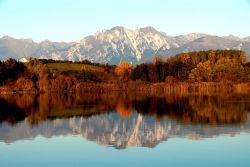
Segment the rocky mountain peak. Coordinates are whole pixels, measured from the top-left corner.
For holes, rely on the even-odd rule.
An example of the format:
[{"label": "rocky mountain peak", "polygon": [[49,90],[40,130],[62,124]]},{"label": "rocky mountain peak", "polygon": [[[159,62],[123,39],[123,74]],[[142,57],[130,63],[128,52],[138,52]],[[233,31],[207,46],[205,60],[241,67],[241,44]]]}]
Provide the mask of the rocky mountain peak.
[{"label": "rocky mountain peak", "polygon": [[139,30],[144,33],[146,34],[149,33],[159,33],[154,27],[148,26],[146,27],[140,28]]},{"label": "rocky mountain peak", "polygon": [[230,35],[223,37],[230,40],[239,41],[242,39],[237,36],[235,36],[231,34]]}]

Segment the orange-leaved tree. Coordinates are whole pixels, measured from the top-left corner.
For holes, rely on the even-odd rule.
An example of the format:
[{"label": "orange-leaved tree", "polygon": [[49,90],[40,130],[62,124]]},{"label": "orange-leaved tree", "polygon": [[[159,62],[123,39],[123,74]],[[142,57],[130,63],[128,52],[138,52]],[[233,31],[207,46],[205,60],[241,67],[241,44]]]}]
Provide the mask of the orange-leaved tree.
[{"label": "orange-leaved tree", "polygon": [[132,70],[132,64],[129,62],[122,62],[116,67],[115,72],[119,77],[120,80],[127,81],[130,77]]}]

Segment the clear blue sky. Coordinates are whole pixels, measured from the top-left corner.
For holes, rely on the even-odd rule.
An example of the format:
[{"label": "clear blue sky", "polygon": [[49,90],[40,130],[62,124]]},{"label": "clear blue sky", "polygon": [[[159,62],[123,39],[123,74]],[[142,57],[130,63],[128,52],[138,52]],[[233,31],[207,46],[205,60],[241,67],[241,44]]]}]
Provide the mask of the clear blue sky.
[{"label": "clear blue sky", "polygon": [[214,34],[215,35],[224,35],[233,34],[241,37],[250,36],[250,0],[0,0],[0,36],[8,35],[17,38],[32,38],[36,41],[40,41],[45,39],[49,39],[55,41],[77,41],[86,36],[91,34],[100,29],[108,29],[117,26],[125,26],[129,28],[137,28],[147,26],[152,26],[160,31],[164,31],[169,35],[178,35],[193,32]]}]

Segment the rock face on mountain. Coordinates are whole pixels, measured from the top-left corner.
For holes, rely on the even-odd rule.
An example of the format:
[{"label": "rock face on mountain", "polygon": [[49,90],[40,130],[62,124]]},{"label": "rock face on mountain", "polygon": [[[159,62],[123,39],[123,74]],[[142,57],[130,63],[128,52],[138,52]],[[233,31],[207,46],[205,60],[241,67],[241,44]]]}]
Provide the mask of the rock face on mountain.
[{"label": "rock face on mountain", "polygon": [[83,38],[79,43],[63,43],[44,41],[40,43],[36,43],[29,39],[16,39],[6,36],[0,39],[0,59],[4,60],[8,58],[13,58],[17,59],[33,57],[38,58],[61,60],[81,61],[82,60],[87,59],[94,62],[116,64],[122,61],[130,61],[133,63],[139,63],[152,60],[154,55],[161,55],[166,58],[181,52],[206,50],[213,49],[232,49],[243,50],[250,56],[250,38],[248,37],[242,39],[232,35],[221,37],[204,34],[199,34],[195,33],[178,36],[169,36],[162,32],[158,31],[152,27],[146,27],[138,29],[128,29],[124,27],[115,27],[111,29],[99,31],[94,34]]},{"label": "rock face on mountain", "polygon": [[184,137],[197,140],[198,139],[208,138],[220,135],[235,135],[242,132],[250,133],[250,123],[249,119],[243,126],[242,124],[236,125],[215,126],[207,125],[191,125],[187,126],[183,124],[174,121],[166,117],[160,121],[155,119],[154,117],[145,116],[135,112],[130,118],[121,118],[118,113],[114,112],[113,113],[93,116],[89,118],[77,117],[68,118],[51,120],[47,120],[35,126],[31,126],[25,121],[20,122],[14,126],[6,123],[1,124],[0,129],[0,140],[9,143],[15,142],[19,140],[32,139],[38,136],[41,136],[49,138],[53,136],[68,135],[79,135],[86,139],[103,145],[112,146],[118,149],[122,149],[133,146],[140,147],[154,147],[160,143],[167,140],[172,137]]},{"label": "rock face on mountain", "polygon": [[246,37],[242,39],[243,41],[250,42],[250,36],[248,37]]}]

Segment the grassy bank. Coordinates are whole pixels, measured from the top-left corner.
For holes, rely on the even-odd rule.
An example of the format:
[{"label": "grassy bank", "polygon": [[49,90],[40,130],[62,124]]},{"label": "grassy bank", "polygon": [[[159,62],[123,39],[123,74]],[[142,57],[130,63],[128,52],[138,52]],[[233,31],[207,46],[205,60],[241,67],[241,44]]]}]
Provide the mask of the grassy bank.
[{"label": "grassy bank", "polygon": [[64,71],[80,71],[84,70],[96,72],[102,72],[103,70],[103,68],[101,67],[85,64],[81,64],[73,63],[75,64],[65,63],[48,63],[47,65],[49,69],[53,72],[58,73],[60,73]]}]

